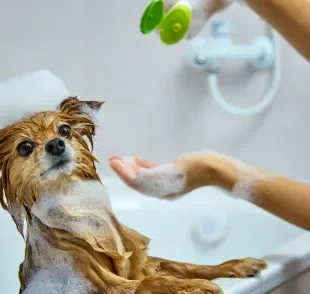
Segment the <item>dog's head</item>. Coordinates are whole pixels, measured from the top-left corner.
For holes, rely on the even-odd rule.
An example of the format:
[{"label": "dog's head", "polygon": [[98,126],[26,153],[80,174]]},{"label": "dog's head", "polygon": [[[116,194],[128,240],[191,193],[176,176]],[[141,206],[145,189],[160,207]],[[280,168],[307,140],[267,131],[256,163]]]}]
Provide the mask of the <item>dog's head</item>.
[{"label": "dog's head", "polygon": [[93,179],[100,180],[96,172],[95,163],[96,159],[92,154],[93,137],[95,133],[95,125],[91,114],[99,110],[103,102],[89,101],[81,101],[76,97],[69,97],[60,103],[58,111],[48,111],[37,113],[1,130],[0,131],[0,168],[2,175],[0,182],[0,202],[5,209],[13,212],[13,207],[23,208],[27,212],[32,206],[40,192],[55,190],[61,192],[72,182],[87,179]]}]

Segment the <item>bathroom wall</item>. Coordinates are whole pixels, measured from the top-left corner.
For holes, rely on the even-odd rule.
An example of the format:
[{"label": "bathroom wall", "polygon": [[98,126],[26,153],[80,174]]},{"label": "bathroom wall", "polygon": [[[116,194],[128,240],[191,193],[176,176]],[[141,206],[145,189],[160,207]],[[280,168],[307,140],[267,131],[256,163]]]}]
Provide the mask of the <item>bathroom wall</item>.
[{"label": "bathroom wall", "polygon": [[[107,164],[107,159],[111,154],[138,155],[160,162],[172,159],[184,152],[206,149],[213,149],[234,155],[267,170],[306,181],[310,172],[310,159],[309,155],[310,138],[308,134],[310,101],[309,96],[310,66],[286,42],[282,41],[282,84],[273,107],[267,115],[253,118],[237,118],[225,113],[214,104],[209,96],[205,73],[195,73],[184,65],[184,55],[188,46],[187,42],[171,47],[164,46],[155,35],[143,36],[139,31],[139,19],[148,0],[125,1],[87,0],[48,1],[32,0],[23,1],[15,0],[0,0],[0,32],[1,40],[0,53],[1,59],[0,76],[1,80],[28,70],[48,68],[63,79],[73,94],[78,94],[89,99],[102,99],[106,101],[104,127],[99,133],[95,151],[101,162],[100,171],[111,174]],[[267,81],[265,74],[252,74],[247,67],[229,64],[223,69],[221,86],[223,92],[239,105],[250,105],[258,100]],[[264,23],[246,7],[241,7],[236,5],[216,18],[231,20],[235,40],[249,42],[264,31]],[[201,35],[208,37],[208,27]]]},{"label": "bathroom wall", "polygon": [[[73,94],[78,94],[88,99],[105,100],[104,111],[104,127],[99,132],[95,151],[101,163],[100,172],[112,174],[107,164],[107,159],[111,154],[138,155],[159,162],[170,160],[185,152],[207,149],[212,149],[234,155],[250,163],[273,172],[307,182],[310,174],[310,137],[309,133],[310,117],[310,99],[309,94],[310,66],[282,39],[282,83],[272,109],[265,115],[252,118],[237,118],[225,113],[214,104],[210,98],[206,81],[206,74],[193,72],[184,63],[184,55],[188,47],[186,42],[170,47],[163,45],[155,35],[144,36],[139,33],[139,18],[148,0],[122,1],[92,0],[56,0],[52,1],[32,0],[0,0],[0,34],[1,38],[0,55],[1,59],[0,79],[4,80],[21,72],[47,68],[63,79]],[[228,64],[223,70],[221,86],[223,92],[239,105],[249,105],[257,101],[267,81],[266,74],[254,74],[245,66]],[[216,18],[232,21],[234,37],[236,41],[249,42],[264,31],[264,23],[248,9],[236,5]],[[296,287],[290,288],[291,283],[274,294],[302,294],[307,292],[296,292]],[[208,27],[201,35],[208,37]],[[302,287],[310,286],[308,278]]]}]

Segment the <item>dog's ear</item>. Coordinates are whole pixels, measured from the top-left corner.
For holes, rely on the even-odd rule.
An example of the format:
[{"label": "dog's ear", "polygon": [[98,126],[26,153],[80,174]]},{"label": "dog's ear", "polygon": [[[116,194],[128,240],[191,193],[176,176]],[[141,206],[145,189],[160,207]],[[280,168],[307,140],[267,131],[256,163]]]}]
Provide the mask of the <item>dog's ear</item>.
[{"label": "dog's ear", "polygon": [[71,115],[80,115],[87,114],[95,123],[96,121],[96,116],[104,103],[102,100],[102,102],[96,101],[82,101],[77,97],[69,97],[65,99],[64,99],[59,106],[59,110],[63,113]]},{"label": "dog's ear", "polygon": [[86,136],[90,142],[93,149],[93,137],[95,134],[95,129],[98,122],[97,114],[99,117],[99,111],[104,102],[92,101],[82,101],[77,97],[68,97],[67,99],[63,100],[59,106],[59,110],[64,114],[71,116],[70,122],[73,126],[75,130],[82,136]]}]

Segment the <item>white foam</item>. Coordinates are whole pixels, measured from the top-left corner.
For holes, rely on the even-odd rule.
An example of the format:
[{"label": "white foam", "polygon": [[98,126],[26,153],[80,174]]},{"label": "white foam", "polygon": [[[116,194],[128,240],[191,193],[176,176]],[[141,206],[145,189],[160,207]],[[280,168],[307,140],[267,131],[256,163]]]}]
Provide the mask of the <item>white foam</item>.
[{"label": "white foam", "polygon": [[165,165],[161,165],[157,167],[149,169],[142,169],[138,174],[134,181],[140,192],[146,195],[160,198],[176,194],[183,192],[186,187],[186,178],[184,172],[171,164],[167,164]]},{"label": "white foam", "polygon": [[204,152],[199,152],[195,153],[196,155],[209,156],[218,158],[223,160],[229,163],[236,170],[238,179],[233,188],[231,195],[236,198],[248,201],[253,201],[258,199],[254,199],[254,188],[258,181],[265,179],[269,175],[263,174],[256,169],[245,163],[231,156],[224,155],[216,152],[210,151],[206,151]]},{"label": "white foam", "polygon": [[[108,217],[104,215],[111,209],[111,204],[109,196],[104,186],[100,182],[91,180],[75,183],[70,189],[67,194],[50,194],[47,190],[40,195],[40,199],[35,204],[32,209],[32,213],[48,226],[60,229],[68,230],[72,224],[66,222],[64,218],[69,217],[61,212],[58,208],[67,209],[74,214],[87,217],[87,213],[101,217]],[[75,228],[70,228],[73,230],[83,230],[82,226]],[[81,221],[80,226],[82,222],[81,219],[77,219],[73,222]]]},{"label": "white foam", "polygon": [[46,269],[41,270],[36,273],[23,293],[24,294],[76,294],[89,293],[92,289],[92,285],[83,277],[77,274],[72,267],[64,265],[61,270],[52,268]]},{"label": "white foam", "polygon": [[[87,279],[74,269],[73,262],[71,255],[65,251],[53,247],[37,229],[35,225],[31,223],[29,230],[29,243],[32,249],[32,256],[31,256],[34,268],[31,279],[23,293],[26,294],[61,294],[59,293],[68,294],[74,294],[87,293],[92,290],[93,287]],[[29,274],[31,272],[26,268]]]},{"label": "white foam", "polygon": [[[49,227],[64,230],[82,238],[93,235],[96,236],[105,237],[106,230],[110,228],[109,212],[111,207],[110,199],[103,185],[97,181],[84,181],[74,184],[70,189],[67,194],[51,194],[46,191],[41,194],[38,200],[33,207],[31,212],[33,216],[37,218],[44,224]],[[32,248],[32,260],[35,268],[40,270],[35,273],[23,294],[74,294],[87,293],[92,290],[92,285],[84,276],[75,269],[73,259],[70,252],[58,249],[51,245],[40,232],[34,224],[30,224],[29,233],[29,243]],[[111,237],[110,230],[106,237]]]},{"label": "white foam", "polygon": [[15,204],[8,206],[8,211],[14,221],[19,232],[22,236],[24,238],[27,234],[26,215],[26,213],[24,207],[19,206],[17,203],[13,203]]},{"label": "white foam", "polygon": [[19,120],[23,119],[27,115],[46,110],[55,110],[62,100],[69,96],[68,90],[62,80],[47,70],[41,70],[34,72],[27,72],[12,78],[7,81],[0,82],[0,108],[6,110],[0,114],[0,128],[4,128],[4,127],[14,123]]},{"label": "white foam", "polygon": [[235,168],[237,172],[237,176],[238,180],[233,187],[232,192],[232,196],[239,199],[249,201],[254,201],[254,190],[255,184],[259,181],[267,177],[267,175],[261,173],[256,169],[245,163],[231,156],[227,156],[220,154],[214,153],[214,155],[226,160]]},{"label": "white foam", "polygon": [[[186,192],[186,176],[185,171],[183,171],[173,164],[166,164],[164,165],[160,165],[154,168],[146,169],[141,169],[134,179],[134,183],[139,191],[145,195],[152,196],[159,198],[163,198],[169,195],[177,195]],[[249,201],[253,201],[253,188],[257,182],[267,177],[268,175],[260,173],[258,170],[239,160],[233,157],[224,155],[211,151],[202,151],[184,155],[186,157],[195,156],[201,156],[205,158],[208,156],[217,158],[227,162],[236,170],[238,180],[234,186],[231,195],[236,198]],[[124,164],[130,165],[132,158],[125,158]]]},{"label": "white foam", "polygon": [[40,195],[39,199],[32,208],[32,214],[39,218],[42,223],[49,227],[64,230],[87,241],[95,250],[116,252],[120,255],[125,255],[125,251],[121,239],[110,218],[112,211],[110,200],[106,191],[102,185],[96,181],[84,181],[74,185],[67,194],[53,194],[46,192]]},{"label": "white foam", "polygon": [[239,180],[238,181],[234,186],[232,191],[232,195],[236,198],[252,202],[256,202],[260,201],[259,197],[255,193],[255,188],[258,183],[263,180],[266,179],[267,175],[263,175],[258,173],[259,172],[255,172],[250,174],[239,176]]}]

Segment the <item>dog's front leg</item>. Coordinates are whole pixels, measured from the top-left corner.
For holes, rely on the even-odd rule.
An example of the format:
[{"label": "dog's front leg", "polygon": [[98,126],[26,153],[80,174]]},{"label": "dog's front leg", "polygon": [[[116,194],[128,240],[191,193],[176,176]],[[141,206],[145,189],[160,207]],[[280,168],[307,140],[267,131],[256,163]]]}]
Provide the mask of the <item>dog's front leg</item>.
[{"label": "dog's front leg", "polygon": [[268,266],[263,260],[251,258],[240,259],[230,260],[221,264],[212,266],[206,266],[183,263],[166,260],[154,257],[148,257],[147,269],[150,273],[155,272],[160,275],[167,276],[173,276],[182,279],[204,279],[211,280],[219,278],[241,278],[252,277],[257,275]]},{"label": "dog's front leg", "polygon": [[223,293],[221,289],[215,284],[209,281],[201,279],[180,279],[170,276],[152,275],[141,281],[134,294],[219,294]]}]

